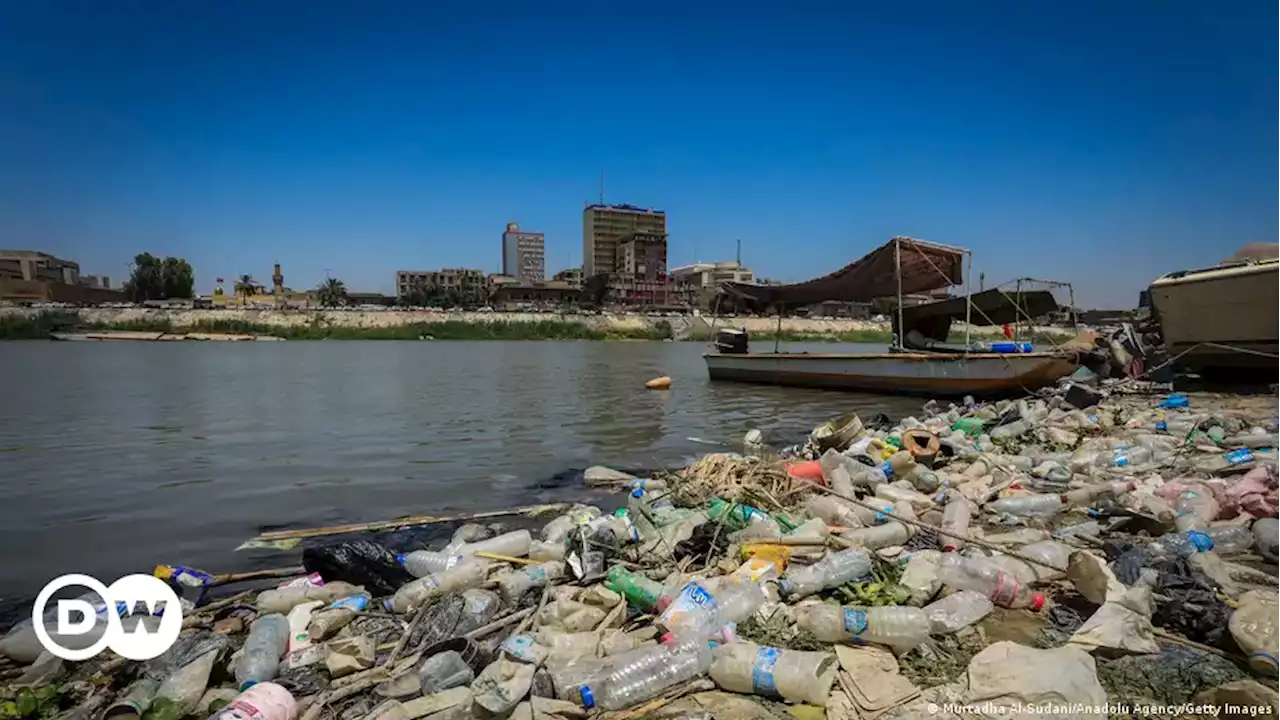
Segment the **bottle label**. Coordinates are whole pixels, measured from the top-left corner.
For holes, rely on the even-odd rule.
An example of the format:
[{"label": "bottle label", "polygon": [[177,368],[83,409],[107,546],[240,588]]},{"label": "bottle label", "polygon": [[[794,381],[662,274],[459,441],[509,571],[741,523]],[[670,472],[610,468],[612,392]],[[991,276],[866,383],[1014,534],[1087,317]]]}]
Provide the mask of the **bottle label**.
[{"label": "bottle label", "polygon": [[1123,454],[1117,454],[1115,458],[1115,467],[1125,467],[1129,465],[1130,461],[1127,455]]},{"label": "bottle label", "polygon": [[540,566],[536,566],[527,570],[526,574],[529,579],[536,583],[541,583],[545,584],[547,580],[547,571],[545,567]]},{"label": "bottle label", "polygon": [[690,582],[682,590],[679,596],[671,604],[661,616],[660,623],[669,630],[683,629],[693,616],[698,616],[715,612],[716,604],[714,598],[707,590],[696,582]]},{"label": "bottle label", "polygon": [[251,703],[237,698],[217,713],[215,717],[225,720],[257,720],[265,717],[265,714],[257,707]]},{"label": "bottle label", "polygon": [[865,631],[867,627],[867,612],[864,610],[849,608],[844,608],[843,613],[844,627],[854,640],[860,640],[861,633]]},{"label": "bottle label", "polygon": [[774,675],[774,670],[780,654],[779,649],[767,647],[761,647],[758,651],[752,671],[752,681],[753,691],[757,694],[772,696],[778,696]]},{"label": "bottle label", "polygon": [[1165,421],[1160,421],[1155,424],[1155,428],[1160,431],[1168,431],[1168,426]]},{"label": "bottle label", "polygon": [[879,470],[886,480],[891,479],[894,475],[894,468],[890,462],[886,461],[880,465]]},{"label": "bottle label", "polygon": [[364,610],[369,600],[368,595],[355,595],[349,597],[343,598],[330,604],[326,609],[350,609],[356,611]]}]

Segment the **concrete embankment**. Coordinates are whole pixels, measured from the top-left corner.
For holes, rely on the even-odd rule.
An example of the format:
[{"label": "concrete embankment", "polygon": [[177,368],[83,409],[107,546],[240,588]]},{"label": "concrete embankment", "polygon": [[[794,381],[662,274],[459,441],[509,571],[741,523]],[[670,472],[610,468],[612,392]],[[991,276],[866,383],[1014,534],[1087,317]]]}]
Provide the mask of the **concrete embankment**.
[{"label": "concrete embankment", "polygon": [[[478,312],[382,311],[347,311],[327,310],[293,311],[234,309],[169,310],[142,308],[84,308],[52,311],[70,316],[86,327],[106,329],[153,329],[234,331],[236,325],[244,328],[243,332],[270,333],[274,329],[287,334],[290,329],[322,327],[356,331],[400,328],[446,323],[460,323],[481,326],[499,324],[578,324],[600,333],[642,336],[646,333],[669,334],[679,339],[708,337],[712,326],[710,319],[691,315],[671,316],[627,314],[483,313]],[[740,327],[755,335],[771,335],[780,329],[784,335],[819,338],[861,339],[877,341],[888,339],[890,327],[887,322],[839,319],[784,318],[780,326],[774,317],[738,317],[716,319],[714,327]],[[0,308],[0,319],[34,318],[51,311],[30,308]],[[998,335],[997,328],[973,328],[976,336]],[[1069,337],[1073,332],[1056,329],[1045,329]],[[963,325],[958,324],[954,331],[963,333]]]}]

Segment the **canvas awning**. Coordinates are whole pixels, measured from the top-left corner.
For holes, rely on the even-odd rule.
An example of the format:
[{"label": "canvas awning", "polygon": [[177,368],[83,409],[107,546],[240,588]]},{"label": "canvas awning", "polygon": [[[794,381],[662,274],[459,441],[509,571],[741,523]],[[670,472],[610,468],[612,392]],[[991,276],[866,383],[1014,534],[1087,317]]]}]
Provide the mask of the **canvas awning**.
[{"label": "canvas awning", "polygon": [[962,284],[964,250],[899,236],[856,261],[829,275],[796,284],[769,286],[740,283],[722,283],[721,288],[723,292],[756,308],[770,307],[783,310],[812,305],[823,301],[868,302],[877,297],[895,296],[899,291],[897,255],[900,251],[901,293],[906,294],[926,292]]},{"label": "canvas awning", "polygon": [[[907,331],[918,331],[927,338],[940,342],[946,342],[953,321],[966,319],[966,300],[972,302],[971,321],[977,325],[1014,323],[1028,318],[1036,318],[1058,310],[1059,306],[1052,293],[1044,290],[1015,292],[1005,292],[998,289],[992,289],[964,297],[953,298],[937,302],[902,308],[902,322]],[[896,327],[897,317],[892,319]]]}]

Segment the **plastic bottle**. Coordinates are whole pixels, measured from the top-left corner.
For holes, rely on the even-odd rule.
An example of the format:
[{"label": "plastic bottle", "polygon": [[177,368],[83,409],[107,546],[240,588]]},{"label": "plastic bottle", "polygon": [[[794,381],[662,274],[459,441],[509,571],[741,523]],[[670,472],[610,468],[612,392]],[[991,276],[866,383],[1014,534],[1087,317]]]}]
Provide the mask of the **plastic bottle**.
[{"label": "plastic bottle", "polygon": [[391,598],[385,601],[385,607],[397,613],[406,613],[428,601],[446,594],[476,587],[485,581],[488,570],[488,563],[477,559],[468,559],[444,572],[426,576],[402,586]]},{"label": "plastic bottle", "polygon": [[642,610],[664,609],[669,599],[664,599],[664,589],[662,584],[637,573],[633,573],[616,564],[608,573],[605,584],[608,588],[623,595],[630,604]]},{"label": "plastic bottle", "polygon": [[645,497],[645,491],[639,487],[632,490],[628,498],[627,507],[628,515],[636,527],[642,539],[651,539],[658,535],[654,514]]},{"label": "plastic bottle", "polygon": [[791,565],[788,569],[786,575],[778,584],[780,591],[793,600],[867,576],[871,569],[871,558],[868,552],[861,548],[851,548],[829,553],[823,559],[813,565],[805,566]]},{"label": "plastic bottle", "polygon": [[282,588],[264,591],[258,595],[255,604],[261,613],[288,613],[293,607],[307,602],[318,601],[329,603],[341,598],[362,593],[363,588],[339,581],[326,584],[320,587],[306,586]]},{"label": "plastic bottle", "polygon": [[273,613],[260,617],[251,624],[249,634],[243,647],[242,655],[235,668],[235,677],[242,692],[254,684],[270,680],[276,675],[280,659],[284,654],[288,646],[290,630],[289,621],[284,615]]},{"label": "plastic bottle", "polygon": [[815,494],[808,497],[804,502],[803,510],[812,517],[818,518],[830,525],[849,528],[860,527],[864,525],[856,512],[855,507],[838,498],[832,496]]},{"label": "plastic bottle", "polygon": [[734,642],[713,648],[714,661],[709,672],[711,679],[722,689],[732,692],[784,699],[790,702],[821,706],[826,703],[835,675],[836,666],[833,656],[829,653],[799,651],[760,646],[749,642]]},{"label": "plastic bottle", "polygon": [[1230,465],[1237,465],[1247,463],[1252,461],[1256,458],[1250,448],[1241,448],[1224,454],[1223,457]]},{"label": "plastic bottle", "polygon": [[465,556],[472,556],[480,552],[514,557],[527,557],[532,541],[532,536],[528,530],[518,530],[493,537],[489,539],[473,543],[464,544],[458,549],[459,553]]},{"label": "plastic bottle", "polygon": [[450,650],[432,656],[425,660],[416,672],[422,694],[428,695],[464,685],[469,685],[475,678],[475,674],[457,651]]},{"label": "plastic bottle", "polygon": [[1017,517],[1038,516],[1048,516],[1063,511],[1067,506],[1065,499],[1062,495],[1048,494],[1025,494],[1001,499],[985,504],[986,509],[998,514]]},{"label": "plastic bottle", "polygon": [[633,651],[621,655],[613,662],[611,671],[597,683],[585,683],[580,690],[584,706],[590,709],[597,706],[609,710],[628,708],[654,698],[667,688],[706,673],[712,665],[713,657],[710,647],[704,640],[671,646],[665,645]]},{"label": "plastic bottle", "polygon": [[1012,439],[1021,436],[1031,429],[1031,423],[1025,420],[1017,420],[995,428],[991,430],[989,434],[992,440]]},{"label": "plastic bottle", "polygon": [[1200,552],[1208,552],[1214,549],[1214,541],[1208,534],[1195,530],[1165,534],[1152,544],[1151,548],[1157,552],[1164,554],[1187,556]]},{"label": "plastic bottle", "polygon": [[1175,525],[1179,531],[1197,530],[1202,531],[1208,528],[1208,523],[1216,517],[1218,512],[1218,504],[1207,487],[1199,483],[1187,486],[1172,505],[1176,514]]},{"label": "plastic bottle", "polygon": [[723,626],[745,620],[755,613],[768,598],[759,585],[751,582],[722,583],[714,595],[699,582],[689,582],[658,617],[657,623],[673,635],[695,637],[704,639]]},{"label": "plastic bottle", "polygon": [[737,530],[745,527],[749,524],[760,523],[771,523],[772,519],[766,512],[753,507],[738,503],[731,503],[719,498],[714,498],[709,502],[708,513],[711,519],[718,520],[727,514],[725,521],[726,527],[731,530]]},{"label": "plastic bottle", "polygon": [[1233,524],[1211,526],[1203,532],[1213,541],[1212,550],[1220,555],[1240,554],[1251,550],[1254,545],[1255,536],[1248,526]]},{"label": "plastic bottle", "polygon": [[1280,522],[1275,518],[1261,518],[1254,522],[1252,528],[1259,554],[1271,562],[1277,562],[1280,549]]},{"label": "plastic bottle", "polygon": [[1099,483],[1061,493],[1069,507],[1078,507],[1088,505],[1103,497],[1120,497],[1136,488],[1136,484],[1125,482],[1114,482],[1110,483]]},{"label": "plastic bottle", "polygon": [[1113,467],[1120,468],[1143,465],[1152,461],[1154,452],[1144,446],[1135,446],[1126,448],[1117,448],[1111,454],[1101,453],[1097,456],[1095,463],[1098,467],[1109,468]]},{"label": "plastic bottle", "polygon": [[859,643],[874,643],[888,646],[901,653],[911,649],[928,639],[930,631],[930,621],[922,608],[899,606],[869,607],[843,607],[826,603],[805,605],[795,610],[797,626],[812,632],[820,641],[831,642],[853,641]]},{"label": "plastic bottle", "polygon": [[564,542],[533,541],[530,546],[529,559],[542,562],[551,561],[564,561],[567,552],[567,548]]},{"label": "plastic bottle", "polygon": [[876,486],[874,493],[876,497],[896,503],[901,502],[908,502],[915,505],[926,506],[931,505],[932,501],[930,497],[921,493],[913,488],[904,488],[894,484],[883,483]]},{"label": "plastic bottle", "polygon": [[1239,600],[1238,606],[1228,621],[1228,627],[1237,644],[1247,655],[1251,669],[1257,674],[1274,679],[1278,671],[1277,659],[1280,642],[1280,630],[1278,626],[1278,603],[1275,591],[1253,590],[1244,594]]},{"label": "plastic bottle", "polygon": [[922,608],[930,621],[930,634],[949,634],[979,622],[994,610],[994,604],[982,593],[971,590],[961,590]]},{"label": "plastic bottle", "polygon": [[370,600],[370,595],[362,594],[344,598],[335,602],[312,616],[307,630],[313,642],[327,640],[348,624],[355,618],[357,613],[365,608]]},{"label": "plastic bottle", "polygon": [[564,576],[564,562],[552,561],[533,565],[526,566],[520,569],[502,573],[495,577],[499,593],[507,604],[514,604],[529,590],[536,587],[542,587]]},{"label": "plastic bottle", "polygon": [[882,524],[890,520],[890,515],[894,510],[893,503],[873,497],[866,497],[862,502],[872,506],[871,508],[861,505],[854,506],[853,511],[855,515],[860,521],[860,525],[854,527],[864,526],[868,527]]},{"label": "plastic bottle", "polygon": [[447,548],[441,551],[419,550],[404,554],[397,555],[397,560],[413,575],[419,578],[442,572],[453,567],[462,560],[463,556],[455,552],[456,548]]},{"label": "plastic bottle", "polygon": [[[967,536],[971,515],[971,507],[969,502],[965,497],[957,496],[948,502],[944,509],[941,525],[941,529],[958,536],[963,537]],[[938,540],[943,552],[952,552],[961,549],[964,545],[964,540],[939,533]]]},{"label": "plastic bottle", "polygon": [[840,537],[854,544],[859,548],[870,550],[877,550],[882,548],[902,545],[910,539],[911,532],[907,525],[893,520],[884,524],[871,527],[858,528],[841,533]]},{"label": "plastic bottle", "polygon": [[946,553],[940,562],[939,576],[943,583],[956,589],[977,591],[984,594],[996,605],[1007,608],[1028,607],[1033,610],[1040,610],[1044,604],[1044,594],[1030,590],[1014,576],[990,561],[980,558],[967,558],[955,553]]},{"label": "plastic bottle", "polygon": [[244,690],[229,703],[211,716],[208,720],[292,720],[297,716],[298,708],[295,700],[289,691],[277,684],[269,682],[260,682]]},{"label": "plastic bottle", "polygon": [[973,417],[959,419],[952,424],[952,429],[963,433],[969,436],[976,436],[981,433],[985,423],[984,419]]},{"label": "plastic bottle", "polygon": [[1012,555],[1001,555],[985,559],[1014,575],[1020,582],[1029,583],[1046,581],[1063,577],[1068,564],[1071,548],[1055,540],[1049,539],[1025,545],[1015,550],[1020,556],[1040,561],[1043,565],[1027,561]]}]

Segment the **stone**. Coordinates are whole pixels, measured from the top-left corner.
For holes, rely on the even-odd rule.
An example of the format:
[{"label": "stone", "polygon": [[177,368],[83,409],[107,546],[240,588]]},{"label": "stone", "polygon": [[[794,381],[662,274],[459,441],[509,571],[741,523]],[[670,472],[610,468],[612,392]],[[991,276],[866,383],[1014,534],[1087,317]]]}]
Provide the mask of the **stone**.
[{"label": "stone", "polygon": [[609,485],[629,483],[636,478],[629,474],[603,466],[593,466],[588,468],[584,472],[584,480],[587,485]]},{"label": "stone", "polygon": [[691,695],[671,703],[645,716],[663,720],[675,720],[685,718],[709,716],[715,720],[776,720],[776,716],[756,701],[746,696],[719,691],[708,691]]}]

